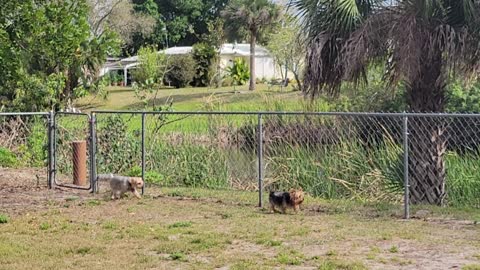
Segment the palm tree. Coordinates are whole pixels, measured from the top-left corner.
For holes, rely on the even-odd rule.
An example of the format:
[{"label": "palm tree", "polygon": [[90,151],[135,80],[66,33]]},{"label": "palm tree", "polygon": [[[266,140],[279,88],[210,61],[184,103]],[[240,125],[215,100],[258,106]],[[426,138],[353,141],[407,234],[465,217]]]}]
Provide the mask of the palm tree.
[{"label": "palm tree", "polygon": [[[298,0],[294,3],[302,13],[309,38],[305,79],[305,91],[313,96],[322,93],[336,94],[343,80],[358,80],[366,77],[368,64],[384,64],[386,68],[386,82],[391,86],[401,82],[405,85],[408,109],[417,112],[443,112],[446,104],[446,88],[451,74],[473,75],[480,69],[480,2],[473,0]],[[411,178],[410,195],[413,203],[443,204],[446,195],[445,184],[445,168],[444,155],[446,151],[447,138],[445,134],[446,124],[441,123],[433,125],[424,118],[417,118],[410,122],[409,167]]]},{"label": "palm tree", "polygon": [[280,10],[279,6],[268,0],[232,0],[222,13],[222,15],[225,19],[225,24],[230,32],[235,32],[236,35],[245,35],[249,37],[250,43],[250,77],[249,90],[255,90],[255,84],[256,80],[255,73],[255,48],[257,41],[257,39],[274,25],[280,15]]}]

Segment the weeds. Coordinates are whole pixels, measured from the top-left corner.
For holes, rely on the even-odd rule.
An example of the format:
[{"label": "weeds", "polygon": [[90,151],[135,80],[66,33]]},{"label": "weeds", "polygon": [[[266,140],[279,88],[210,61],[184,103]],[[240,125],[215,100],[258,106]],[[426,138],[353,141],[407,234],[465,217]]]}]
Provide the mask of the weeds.
[{"label": "weeds", "polygon": [[4,224],[9,222],[9,218],[8,216],[4,214],[0,214],[0,224]]},{"label": "weeds", "polygon": [[188,221],[180,221],[182,222],[177,222],[172,224],[167,227],[169,228],[183,228],[190,227],[192,226],[192,222]]}]

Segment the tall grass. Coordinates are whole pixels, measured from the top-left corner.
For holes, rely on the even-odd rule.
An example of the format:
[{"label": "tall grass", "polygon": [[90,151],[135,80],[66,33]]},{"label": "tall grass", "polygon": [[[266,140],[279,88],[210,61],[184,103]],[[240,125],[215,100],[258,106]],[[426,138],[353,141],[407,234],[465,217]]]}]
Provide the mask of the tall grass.
[{"label": "tall grass", "polygon": [[[266,190],[281,189],[285,190],[292,187],[303,187],[310,195],[331,199],[348,199],[364,201],[398,202],[402,199],[403,189],[403,147],[387,134],[380,140],[367,144],[359,137],[344,135],[329,143],[318,142],[314,143],[306,139],[284,134],[282,139],[276,141],[267,139],[264,143],[264,178]],[[180,128],[183,121],[179,121],[179,128],[174,132],[161,128],[155,131],[149,126],[146,143],[146,182],[167,186],[181,186],[214,188],[257,189],[257,177],[258,171],[255,122],[248,118],[209,116],[208,125],[199,127],[186,125],[185,130]],[[105,140],[99,145],[98,160],[99,173],[111,172],[135,175],[140,175],[141,157],[139,131],[128,128],[129,122],[123,122],[122,118],[116,118],[114,122],[99,127],[98,134],[111,133],[110,140]],[[446,158],[448,202],[455,206],[472,206],[479,207],[480,179],[475,173],[480,165],[480,155],[475,153],[460,155],[450,151]],[[336,122],[323,120],[319,120],[320,125],[332,125]],[[240,119],[244,120],[244,125],[238,128]],[[300,120],[296,119],[296,124],[302,125]],[[290,139],[297,140],[293,144]]]},{"label": "tall grass", "polygon": [[275,149],[268,157],[270,167],[267,174],[272,182],[273,188],[286,189],[293,186],[300,186],[313,195],[331,199],[336,198],[344,198],[369,201],[399,201],[402,186],[401,161],[399,155],[402,149],[396,145],[384,145],[374,150],[365,147],[357,142],[343,141],[336,145],[324,146],[314,149],[307,149],[300,146],[292,147],[287,146]]},{"label": "tall grass", "polygon": [[457,206],[470,206],[480,208],[480,176],[478,173],[480,170],[480,157],[479,153],[469,153],[462,156],[454,152],[449,152],[446,156],[447,180],[446,186],[447,192],[447,200],[450,205]]}]

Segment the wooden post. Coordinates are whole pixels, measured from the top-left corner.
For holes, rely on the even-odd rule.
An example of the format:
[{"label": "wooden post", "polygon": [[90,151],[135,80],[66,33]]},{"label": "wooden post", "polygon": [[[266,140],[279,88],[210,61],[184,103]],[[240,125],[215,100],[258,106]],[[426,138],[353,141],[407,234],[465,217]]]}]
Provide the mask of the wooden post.
[{"label": "wooden post", "polygon": [[73,157],[73,184],[79,186],[85,186],[87,181],[87,170],[86,166],[87,164],[86,145],[87,147],[86,141],[72,141]]}]

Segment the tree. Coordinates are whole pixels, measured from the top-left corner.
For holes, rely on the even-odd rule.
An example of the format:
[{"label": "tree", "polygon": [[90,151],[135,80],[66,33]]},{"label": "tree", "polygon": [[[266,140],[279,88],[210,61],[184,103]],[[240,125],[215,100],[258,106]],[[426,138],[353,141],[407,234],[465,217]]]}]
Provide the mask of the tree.
[{"label": "tree", "polygon": [[191,83],[194,78],[196,70],[195,69],[195,61],[190,53],[185,55],[174,55],[169,59],[168,66],[168,70],[165,75],[165,80],[168,84],[177,88],[181,88],[186,86]]},{"label": "tree", "polygon": [[192,56],[195,61],[195,75],[191,84],[198,87],[204,87],[209,85],[213,77],[215,65],[217,61],[217,52],[216,48],[206,43],[198,43],[193,46]]},{"label": "tree", "polygon": [[122,40],[124,44],[131,44],[134,33],[139,33],[143,35],[150,35],[152,32],[155,25],[155,19],[147,13],[139,12],[135,11],[133,3],[129,0],[88,0],[88,4],[90,8],[88,19],[91,31],[94,37],[101,37],[105,31],[110,30],[116,32]]},{"label": "tree", "polygon": [[303,70],[303,66],[305,54],[304,38],[300,30],[300,26],[297,22],[295,18],[289,17],[288,16],[284,19],[283,26],[278,31],[271,36],[271,42],[269,42],[267,47],[274,58],[276,63],[278,64],[282,73],[282,78],[286,80],[287,78],[287,73],[283,74],[283,67],[292,72],[298,85],[298,90],[302,90],[302,84],[300,77]]},{"label": "tree", "polygon": [[8,8],[0,11],[0,65],[7,67],[6,71],[1,71],[3,83],[0,87],[1,95],[11,109],[32,110],[57,109],[70,103],[75,96],[74,92],[80,81],[88,74],[94,73],[105,59],[107,53],[115,50],[115,37],[108,31],[100,38],[92,38],[87,19],[88,8],[85,1],[75,1],[71,0],[41,1],[27,0],[19,2],[8,0],[5,3]]},{"label": "tree", "polygon": [[144,35],[137,33],[134,37],[134,43],[126,49],[130,53],[134,53],[142,46],[148,44],[157,46],[161,48],[176,46],[190,46],[198,42],[203,40],[204,35],[210,34],[210,30],[216,30],[216,28],[211,29],[210,24],[216,23],[221,11],[225,7],[229,0],[133,0],[136,10],[156,18],[156,23],[153,32],[149,35]]},{"label": "tree", "polygon": [[[409,110],[419,112],[443,112],[446,104],[446,90],[448,79],[452,73],[467,75],[474,74],[480,67],[480,2],[472,0],[440,0],[436,1],[420,0],[377,1],[372,0],[297,0],[296,5],[304,16],[305,26],[309,38],[305,79],[305,91],[313,96],[326,92],[332,94],[338,93],[342,80],[352,80],[357,82],[366,77],[367,65],[384,63],[386,83],[392,87],[401,82],[405,87]],[[416,118],[410,121],[409,168],[411,178],[410,193],[412,203],[443,204],[446,196],[445,183],[445,158],[447,139],[445,133],[446,123],[428,124],[426,118]]]},{"label": "tree", "polygon": [[167,71],[167,56],[163,53],[158,53],[156,47],[150,47],[142,47],[138,52],[138,60],[139,64],[135,70],[133,70],[133,77],[135,81],[133,85],[136,97],[141,101],[142,101],[145,107],[148,105],[149,100],[153,100],[152,107],[153,110],[157,110],[156,99],[159,90],[163,83],[164,78]]},{"label": "tree", "polygon": [[225,23],[229,31],[233,31],[240,34],[244,34],[248,35],[250,42],[250,79],[249,90],[255,90],[256,77],[255,76],[255,48],[258,38],[263,35],[274,26],[280,15],[280,10],[279,6],[267,0],[232,0],[222,13],[222,15],[225,19]]}]

